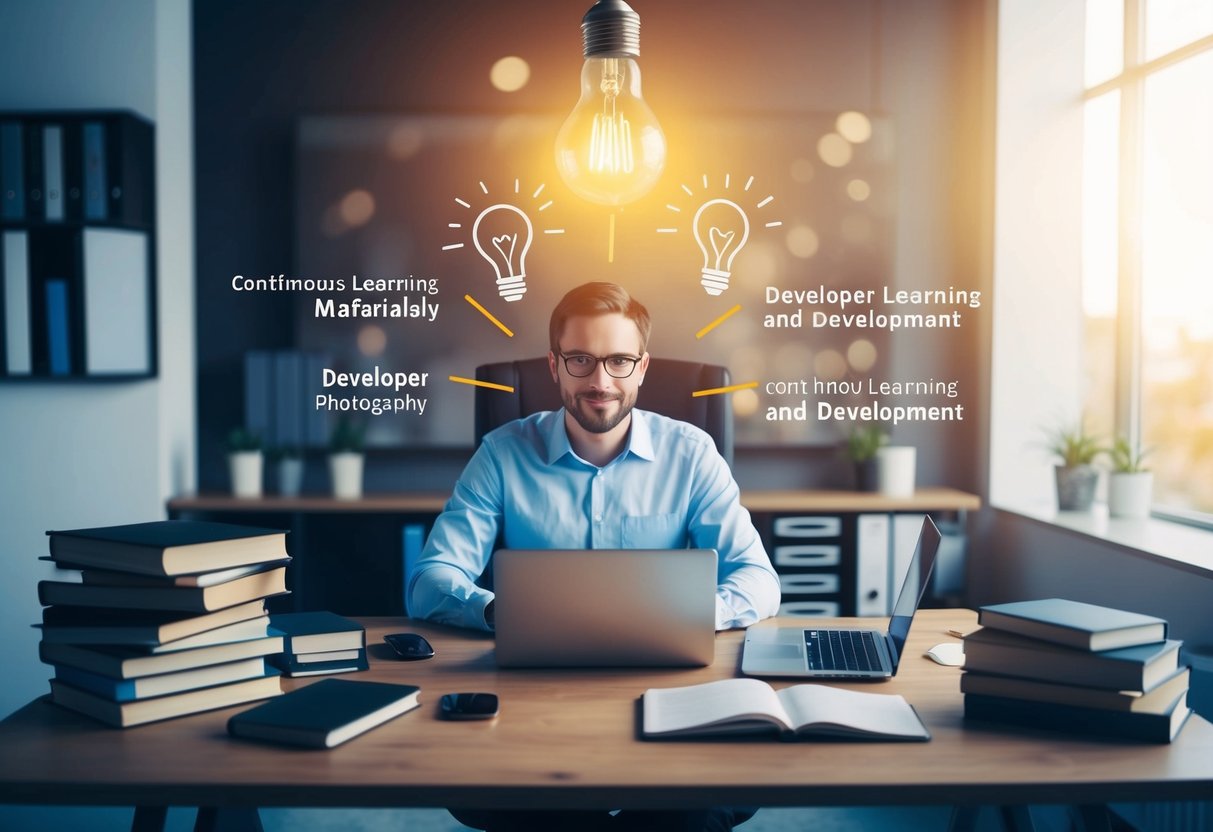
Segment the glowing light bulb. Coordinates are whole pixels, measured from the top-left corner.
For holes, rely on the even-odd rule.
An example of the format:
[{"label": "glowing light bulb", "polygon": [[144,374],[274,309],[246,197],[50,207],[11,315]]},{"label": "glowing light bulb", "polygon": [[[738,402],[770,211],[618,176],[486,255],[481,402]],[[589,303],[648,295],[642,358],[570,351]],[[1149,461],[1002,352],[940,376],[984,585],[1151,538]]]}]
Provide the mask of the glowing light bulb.
[{"label": "glowing light bulb", "polygon": [[657,183],[665,166],[666,140],[655,115],[642,97],[640,69],[635,59],[639,54],[639,15],[623,0],[599,0],[582,19],[585,63],[581,72],[581,98],[558,132],[555,149],[557,169],[566,185],[579,196],[595,203],[616,206],[635,201],[649,192]]},{"label": "glowing light bulb", "polygon": [[500,296],[509,302],[518,301],[527,290],[525,280],[526,274],[525,259],[533,240],[533,226],[528,216],[520,209],[510,204],[500,203],[486,208],[477,216],[472,229],[473,242],[477,251],[493,267]]},{"label": "glowing light bulb", "polygon": [[747,242],[749,234],[749,221],[745,212],[735,203],[727,199],[717,198],[705,202],[697,211],[692,224],[694,238],[704,256],[704,263],[701,273],[701,284],[709,295],[717,296],[728,289],[733,260]]}]

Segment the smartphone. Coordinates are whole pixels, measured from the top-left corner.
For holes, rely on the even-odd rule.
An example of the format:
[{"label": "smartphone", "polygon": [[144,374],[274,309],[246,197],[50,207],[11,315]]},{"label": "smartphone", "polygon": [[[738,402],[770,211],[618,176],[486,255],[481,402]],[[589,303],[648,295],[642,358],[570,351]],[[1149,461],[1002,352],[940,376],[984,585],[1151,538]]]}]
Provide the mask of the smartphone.
[{"label": "smartphone", "polygon": [[444,718],[452,720],[465,720],[488,719],[496,717],[499,711],[499,702],[497,694],[482,692],[466,692],[462,693],[449,693],[442,696],[440,702],[440,709]]}]

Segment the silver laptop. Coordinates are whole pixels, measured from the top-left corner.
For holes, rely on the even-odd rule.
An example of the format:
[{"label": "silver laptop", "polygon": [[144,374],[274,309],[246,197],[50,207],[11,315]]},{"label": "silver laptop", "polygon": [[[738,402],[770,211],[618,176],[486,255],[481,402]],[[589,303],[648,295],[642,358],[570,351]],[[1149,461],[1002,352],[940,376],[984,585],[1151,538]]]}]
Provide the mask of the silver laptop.
[{"label": "silver laptop", "polygon": [[552,667],[707,666],[714,660],[717,553],[709,549],[651,550],[500,550],[495,552],[492,565],[495,595],[496,662],[501,667]]},{"label": "silver laptop", "polygon": [[742,672],[748,675],[765,676],[862,679],[884,679],[896,674],[913,618],[928,585],[941,540],[940,532],[928,515],[924,521],[886,632],[866,629],[831,629],[812,626],[751,628],[747,632],[743,649]]}]

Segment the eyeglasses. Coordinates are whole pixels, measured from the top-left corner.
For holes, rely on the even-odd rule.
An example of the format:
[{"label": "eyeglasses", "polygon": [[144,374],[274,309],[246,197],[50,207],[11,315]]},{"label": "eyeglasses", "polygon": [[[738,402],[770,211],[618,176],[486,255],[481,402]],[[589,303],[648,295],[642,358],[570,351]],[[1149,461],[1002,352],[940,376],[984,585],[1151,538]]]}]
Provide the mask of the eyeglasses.
[{"label": "eyeglasses", "polygon": [[572,377],[581,378],[587,377],[594,373],[599,363],[603,365],[608,375],[614,378],[628,378],[633,374],[638,363],[643,358],[620,354],[598,357],[581,353],[568,354],[560,353],[567,373]]}]

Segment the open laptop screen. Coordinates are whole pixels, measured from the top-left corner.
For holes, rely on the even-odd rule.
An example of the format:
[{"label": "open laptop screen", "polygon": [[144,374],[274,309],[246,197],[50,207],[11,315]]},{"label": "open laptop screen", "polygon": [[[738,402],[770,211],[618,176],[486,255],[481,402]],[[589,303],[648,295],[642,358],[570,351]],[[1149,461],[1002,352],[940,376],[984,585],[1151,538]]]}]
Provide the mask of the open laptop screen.
[{"label": "open laptop screen", "polygon": [[893,670],[897,669],[914,615],[927,588],[941,540],[941,534],[929,516],[924,516],[923,526],[893,610],[889,626],[890,658]]}]

